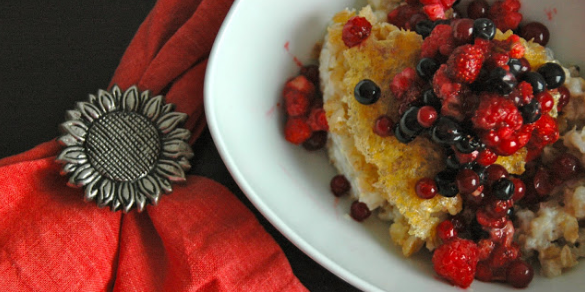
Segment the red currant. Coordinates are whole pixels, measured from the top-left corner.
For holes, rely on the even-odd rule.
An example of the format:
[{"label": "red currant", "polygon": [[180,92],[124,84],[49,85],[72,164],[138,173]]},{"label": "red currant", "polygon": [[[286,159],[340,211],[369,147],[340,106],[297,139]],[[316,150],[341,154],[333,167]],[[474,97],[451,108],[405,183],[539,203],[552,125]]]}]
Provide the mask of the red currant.
[{"label": "red currant", "polygon": [[394,125],[394,121],[387,115],[382,115],[376,119],[373,129],[374,133],[382,137],[387,137],[391,135],[392,135],[393,131],[392,130]]},{"label": "red currant", "polygon": [[513,202],[517,202],[523,198],[526,192],[526,186],[524,182],[520,179],[516,178],[512,178],[511,180],[514,184],[514,193],[512,197]]},{"label": "red currant", "polygon": [[560,112],[562,112],[563,108],[567,105],[571,96],[571,94],[569,90],[564,86],[562,86],[557,89],[560,95],[559,98],[557,106],[557,110]]},{"label": "red currant", "polygon": [[446,220],[437,225],[437,234],[442,241],[446,242],[456,237],[457,237],[457,232],[451,220]]},{"label": "red currant", "polygon": [[581,163],[577,157],[569,153],[562,153],[554,159],[554,161],[551,167],[551,173],[557,178],[559,178],[564,181],[569,179],[573,177],[580,171],[581,167]]},{"label": "red currant", "polygon": [[438,118],[438,114],[435,108],[427,105],[420,108],[417,114],[417,120],[422,127],[428,128],[432,126],[436,121]]},{"label": "red currant", "polygon": [[458,172],[456,179],[457,186],[459,190],[462,195],[467,195],[472,193],[478,188],[480,184],[480,180],[478,175],[471,169],[463,169]]},{"label": "red currant", "polygon": [[430,199],[432,198],[437,194],[438,190],[437,186],[434,180],[430,178],[421,178],[416,184],[415,189],[417,196],[418,196],[423,199]]},{"label": "red currant", "polygon": [[537,94],[536,97],[537,100],[540,104],[541,109],[541,113],[547,113],[551,111],[554,106],[554,100],[552,96],[549,91],[544,91],[542,92]]},{"label": "red currant", "polygon": [[359,222],[361,222],[368,218],[371,214],[371,212],[367,205],[365,203],[357,201],[354,201],[351,206],[350,209],[350,216],[355,220]]},{"label": "red currant", "polygon": [[496,164],[492,164],[486,168],[487,180],[487,184],[490,185],[494,182],[502,178],[507,178],[508,176],[508,172],[502,165]]},{"label": "red currant", "polygon": [[544,46],[548,43],[550,35],[548,28],[543,24],[539,22],[531,22],[521,27],[520,36],[529,41],[532,40],[536,43],[540,44],[540,45]]},{"label": "red currant", "polygon": [[452,26],[453,30],[453,36],[455,40],[461,43],[468,43],[472,41],[473,37],[473,27],[474,21],[471,19],[466,19],[468,18],[464,19],[456,20]]},{"label": "red currant", "polygon": [[330,188],[333,194],[337,197],[343,196],[344,195],[350,190],[351,186],[349,182],[345,176],[340,174],[333,177],[330,182]]},{"label": "red currant", "polygon": [[518,259],[510,263],[507,269],[507,274],[506,281],[514,287],[517,288],[524,288],[528,286],[533,279],[534,273],[532,266],[522,260]]},{"label": "red currant", "polygon": [[467,12],[468,16],[472,19],[484,18],[488,16],[487,15],[489,10],[489,4],[484,0],[476,0],[472,2],[468,5]]}]

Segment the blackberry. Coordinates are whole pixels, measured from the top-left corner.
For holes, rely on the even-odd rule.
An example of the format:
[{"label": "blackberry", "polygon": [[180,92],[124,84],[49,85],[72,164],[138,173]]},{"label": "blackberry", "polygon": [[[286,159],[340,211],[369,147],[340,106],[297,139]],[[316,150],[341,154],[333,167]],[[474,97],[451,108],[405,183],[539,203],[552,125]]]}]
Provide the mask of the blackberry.
[{"label": "blackberry", "polygon": [[526,72],[526,73],[522,75],[522,80],[527,82],[530,83],[533,89],[533,94],[537,94],[544,91],[546,87],[546,81],[544,78],[540,73],[536,72]]},{"label": "blackberry", "polygon": [[491,193],[496,199],[503,200],[507,200],[511,199],[514,193],[515,188],[514,183],[510,180],[506,178],[501,178],[499,179],[491,185]]},{"label": "blackberry", "polygon": [[431,136],[432,140],[440,144],[445,145],[453,145],[462,138],[462,130],[460,125],[454,120],[450,118],[442,115],[431,130]]},{"label": "blackberry", "polygon": [[539,120],[542,114],[541,108],[540,104],[536,98],[533,98],[530,103],[519,108],[519,110],[522,116],[525,125],[526,124],[531,124]]},{"label": "blackberry", "polygon": [[437,70],[439,69],[440,65],[437,61],[431,58],[422,58],[418,63],[416,67],[416,71],[418,75],[418,76],[425,80],[430,81]]},{"label": "blackberry", "polygon": [[489,40],[492,40],[495,36],[496,31],[496,27],[493,21],[489,19],[485,18],[479,18],[474,21],[474,37],[477,37]]},{"label": "blackberry", "polygon": [[457,187],[456,180],[457,171],[449,170],[445,170],[440,172],[436,175],[434,179],[438,189],[439,194],[445,197],[453,197],[457,195],[459,191]]},{"label": "blackberry", "polygon": [[564,71],[562,67],[555,63],[546,63],[537,70],[543,77],[546,83],[548,89],[555,89],[559,87],[564,84],[566,76]]},{"label": "blackberry", "polygon": [[381,91],[377,84],[371,80],[367,79],[363,79],[355,86],[354,93],[355,99],[360,103],[365,105],[369,105],[377,102],[381,95]]}]

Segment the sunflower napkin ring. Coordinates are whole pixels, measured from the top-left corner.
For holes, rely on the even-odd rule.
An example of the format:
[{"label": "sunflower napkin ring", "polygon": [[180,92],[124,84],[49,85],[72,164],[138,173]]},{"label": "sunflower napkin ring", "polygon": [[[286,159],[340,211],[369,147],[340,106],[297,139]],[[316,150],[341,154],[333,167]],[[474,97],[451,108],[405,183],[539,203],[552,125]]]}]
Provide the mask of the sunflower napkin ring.
[{"label": "sunflower napkin ring", "polygon": [[169,194],[172,190],[171,182],[186,181],[185,172],[190,169],[189,159],[193,157],[192,149],[188,143],[191,132],[181,127],[187,118],[186,114],[174,111],[174,105],[165,103],[163,95],[151,97],[149,91],[140,92],[136,86],[131,87],[123,93],[118,86],[113,86],[111,91],[99,90],[97,95],[89,95],[89,100],[77,102],[75,109],[67,111],[67,121],[61,124],[60,128],[65,134],[58,139],[65,147],[57,157],[57,161],[63,164],[61,173],[70,177],[67,185],[84,188],[86,201],[95,200],[99,207],[110,206],[111,210],[128,212],[133,208],[142,211],[148,203],[156,206],[162,194]]}]

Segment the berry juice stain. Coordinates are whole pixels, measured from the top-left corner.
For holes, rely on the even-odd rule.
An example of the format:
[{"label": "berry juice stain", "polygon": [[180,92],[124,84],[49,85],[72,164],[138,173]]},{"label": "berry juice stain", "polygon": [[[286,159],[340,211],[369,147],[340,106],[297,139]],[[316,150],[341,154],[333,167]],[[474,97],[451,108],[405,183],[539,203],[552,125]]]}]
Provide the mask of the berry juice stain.
[{"label": "berry juice stain", "polygon": [[548,8],[546,9],[545,10],[545,14],[547,15],[547,19],[550,21],[552,21],[554,16],[557,14],[557,9],[555,8]]},{"label": "berry juice stain", "polygon": [[290,42],[287,41],[284,46],[284,47],[287,52],[293,59],[293,60],[298,67],[300,68],[304,66],[302,62],[295,56],[290,52]]}]

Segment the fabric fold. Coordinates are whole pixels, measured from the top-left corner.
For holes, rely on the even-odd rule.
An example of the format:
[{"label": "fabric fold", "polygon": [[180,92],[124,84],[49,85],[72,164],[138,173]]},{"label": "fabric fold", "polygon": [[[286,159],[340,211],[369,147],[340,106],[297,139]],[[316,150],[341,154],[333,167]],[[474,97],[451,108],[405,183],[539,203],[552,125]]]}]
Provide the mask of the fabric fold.
[{"label": "fabric fold", "polygon": [[[98,208],[94,202],[83,202],[83,190],[66,186],[67,178],[59,174],[61,165],[54,161],[61,148],[57,140],[51,140],[24,153],[0,160],[0,193],[6,204],[0,204],[0,286],[9,291],[302,291],[306,290],[294,275],[283,252],[248,209],[225,187],[211,180],[196,176],[188,176],[186,183],[173,186],[173,193],[163,196],[158,206],[148,206],[142,214],[135,211],[126,214]],[[175,103],[177,111],[187,113],[189,117],[184,126],[192,132],[191,143],[197,139],[206,125],[203,103],[203,85],[208,56],[219,28],[233,1],[228,0],[159,0],[136,33],[113,76],[110,86],[117,84],[123,91],[135,84],[141,91],[150,90],[153,95],[164,94],[168,103]]]}]

